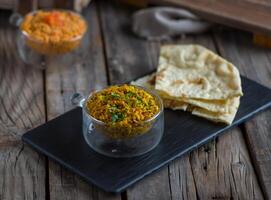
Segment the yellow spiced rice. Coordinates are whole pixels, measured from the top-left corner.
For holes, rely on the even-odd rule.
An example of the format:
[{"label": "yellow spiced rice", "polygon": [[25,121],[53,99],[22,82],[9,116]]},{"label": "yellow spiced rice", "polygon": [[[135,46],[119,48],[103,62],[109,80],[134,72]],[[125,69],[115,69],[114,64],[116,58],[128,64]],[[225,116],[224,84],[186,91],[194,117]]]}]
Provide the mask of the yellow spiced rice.
[{"label": "yellow spiced rice", "polygon": [[87,27],[84,19],[79,15],[73,12],[69,11],[60,10],[44,11],[40,10],[30,14],[26,15],[20,27],[23,32],[27,38],[27,45],[38,52],[44,54],[56,54],[69,52],[78,46],[82,37],[86,31]]},{"label": "yellow spiced rice", "polygon": [[158,113],[160,109],[157,103],[157,99],[145,90],[138,87],[133,86],[124,84],[126,85],[115,86],[111,86],[99,92],[95,93],[87,100],[86,105],[88,111],[90,115],[96,119],[105,123],[107,128],[106,133],[115,138],[120,138],[133,136],[137,135],[142,134],[149,130],[151,124],[145,121],[152,118]]}]

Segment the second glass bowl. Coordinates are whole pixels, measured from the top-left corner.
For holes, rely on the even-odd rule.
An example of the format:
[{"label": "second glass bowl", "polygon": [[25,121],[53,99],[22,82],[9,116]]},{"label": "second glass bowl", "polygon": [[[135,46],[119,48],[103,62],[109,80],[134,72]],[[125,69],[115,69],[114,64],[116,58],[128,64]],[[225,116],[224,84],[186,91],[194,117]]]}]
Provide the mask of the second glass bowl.
[{"label": "second glass bowl", "polygon": [[16,38],[18,52],[21,58],[24,62],[33,66],[36,66],[44,69],[45,60],[48,58],[53,58],[57,59],[63,56],[70,56],[69,53],[73,51],[81,48],[82,39],[83,40],[88,28],[87,23],[83,16],[78,13],[74,12],[70,10],[56,9],[49,9],[47,10],[41,10],[44,11],[62,11],[60,12],[70,13],[80,19],[82,24],[84,24],[84,30],[79,35],[66,39],[62,37],[58,40],[40,40],[34,37],[28,33],[22,28],[22,24],[27,17],[35,15],[39,10],[31,12],[22,18],[18,18],[16,23],[18,27],[17,40]]},{"label": "second glass bowl", "polygon": [[[24,17],[21,21],[20,28],[21,39],[24,40],[26,45],[33,50],[40,54],[47,55],[57,55],[66,53],[71,51],[78,47],[87,29],[87,24],[84,18],[79,14],[70,10],[53,9],[51,10],[39,10],[31,12]],[[80,32],[78,29],[78,35],[68,38],[70,39],[65,39],[65,35],[61,36],[62,35],[47,35],[49,30],[45,30],[48,32],[41,31],[46,28],[41,26],[37,26],[40,27],[39,37],[40,39],[35,38],[37,35],[32,35],[25,31],[22,27],[27,27],[30,25],[21,26],[32,21],[27,20],[31,17],[33,18],[39,14],[37,13],[45,13],[49,13],[47,17],[50,15],[54,15],[64,13],[63,16],[71,16],[75,17],[81,25],[80,28]],[[62,34],[67,32],[66,27],[62,32]],[[47,25],[47,29],[50,29],[50,25]],[[70,22],[69,26],[72,26],[72,22]],[[51,19],[53,21],[52,19],[56,20],[56,17]],[[45,27],[45,22],[43,22],[43,23]],[[44,37],[41,37],[41,33]],[[46,35],[47,39],[43,38],[45,37]],[[55,37],[53,41],[53,36]],[[64,25],[67,26],[67,24]]]}]

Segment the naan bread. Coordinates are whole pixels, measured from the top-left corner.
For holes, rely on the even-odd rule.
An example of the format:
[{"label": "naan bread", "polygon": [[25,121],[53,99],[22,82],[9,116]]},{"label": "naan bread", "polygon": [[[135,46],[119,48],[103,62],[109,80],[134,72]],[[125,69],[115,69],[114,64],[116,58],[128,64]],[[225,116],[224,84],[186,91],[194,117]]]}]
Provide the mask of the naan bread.
[{"label": "naan bread", "polygon": [[[165,108],[169,108],[173,110],[181,110],[186,111],[188,110],[192,112],[192,114],[197,115],[197,116],[206,118],[212,121],[225,123],[227,124],[231,124],[235,116],[239,106],[240,101],[240,97],[235,97],[231,99],[227,100],[226,104],[222,103],[225,101],[217,101],[195,100],[187,99],[187,102],[174,98],[164,96],[164,97],[159,94],[163,100],[164,106]],[[132,85],[136,85],[148,88],[149,89],[154,89],[155,81],[155,77],[156,73],[153,73],[153,74],[145,76],[136,80],[136,81],[131,82]],[[208,110],[210,108],[223,107],[223,105],[227,107],[223,109],[228,112],[220,112]],[[220,110],[222,109],[218,109],[216,110]],[[193,105],[191,106],[188,105]]]},{"label": "naan bread", "polygon": [[[155,81],[155,77],[156,73],[153,73],[153,74],[145,76],[136,80],[137,81],[132,81],[131,84],[134,85],[142,86],[143,87],[154,90]],[[175,99],[163,98],[161,97],[163,101],[164,107],[166,108],[170,108],[174,110],[182,110],[186,111],[188,104],[180,101],[176,101]]]},{"label": "naan bread", "polygon": [[[181,98],[172,97],[167,94],[160,91],[158,91],[159,95],[164,99],[168,99],[185,102],[185,103],[190,104],[194,106],[200,107],[207,110],[212,111],[210,112],[224,113],[229,111],[229,108],[233,98],[225,100],[215,100],[197,99],[190,99],[179,97]],[[235,96],[234,98],[236,98]]]},{"label": "naan bread", "polygon": [[236,67],[211,51],[199,45],[169,45],[161,47],[160,55],[155,84],[155,89],[175,98],[192,99],[221,100],[229,99],[235,97],[241,96],[242,94],[240,75]]},{"label": "naan bread", "polygon": [[[186,110],[188,105],[189,104],[208,110],[212,112],[220,113],[224,113],[229,111],[229,108],[232,102],[232,99],[226,100],[215,100],[195,99],[176,98],[170,96],[165,93],[161,92],[158,91],[158,92],[162,99],[163,99],[165,108],[177,109]],[[131,84],[142,86],[154,90],[155,84],[155,74],[157,73],[153,73],[153,74],[145,76],[136,80],[136,81],[131,82]],[[166,102],[164,101],[167,100]]]},{"label": "naan bread", "polygon": [[240,96],[242,96],[241,81],[239,72],[235,66],[225,60],[204,47],[197,45],[173,45],[169,46],[163,46],[161,49],[158,68],[156,73],[141,78],[131,83],[132,84],[141,86],[156,90],[163,100],[165,107],[175,110],[180,110],[189,111],[193,114],[217,122],[222,122],[227,124],[231,124],[237,112],[240,102]]},{"label": "naan bread", "polygon": [[192,114],[196,115],[197,116],[206,118],[212,121],[225,123],[229,125],[230,124],[231,124],[235,117],[236,113],[237,113],[240,102],[240,97],[235,97],[234,99],[233,97],[232,103],[230,107],[229,112],[225,113],[217,113],[211,112],[207,110],[200,108],[196,107],[192,110]]},{"label": "naan bread", "polygon": [[153,73],[149,75],[147,75],[137,79],[137,80],[131,82],[130,84],[144,87],[149,89],[154,90],[155,83],[156,73],[155,71],[154,73]]},{"label": "naan bread", "polygon": [[188,104],[183,102],[170,99],[163,99],[163,103],[165,108],[169,108],[173,110],[181,110],[185,111],[187,110],[189,106]]}]

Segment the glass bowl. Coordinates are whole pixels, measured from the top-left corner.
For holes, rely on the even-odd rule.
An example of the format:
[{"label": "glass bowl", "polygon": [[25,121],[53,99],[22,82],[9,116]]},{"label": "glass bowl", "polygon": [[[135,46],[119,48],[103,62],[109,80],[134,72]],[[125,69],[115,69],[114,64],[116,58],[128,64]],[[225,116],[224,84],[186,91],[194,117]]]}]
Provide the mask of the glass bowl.
[{"label": "glass bowl", "polygon": [[[163,135],[164,131],[164,115],[163,104],[161,98],[154,92],[148,89],[138,86],[134,86],[146,91],[154,97],[159,107],[159,112],[149,119],[145,121],[136,124],[133,128],[128,130],[126,127],[112,127],[90,115],[86,107],[86,102],[95,92],[90,94],[88,98],[85,98],[77,93],[73,95],[72,102],[75,103],[74,101],[81,102],[77,104],[82,107],[82,116],[83,122],[82,127],[83,133],[85,140],[90,147],[97,152],[104,155],[112,157],[129,157],[138,156],[148,152],[155,148],[159,143]],[[125,134],[126,131],[132,131],[133,134],[126,137]],[[114,136],[118,134],[118,137]]]},{"label": "glass bowl", "polygon": [[[23,30],[20,24],[19,28],[20,26],[20,32],[21,38],[27,46],[36,52],[40,54],[47,55],[57,55],[66,53],[71,51],[78,47],[87,29],[87,24],[85,20],[82,15],[79,14],[70,10],[58,9],[44,10],[46,11],[58,11],[71,13],[72,15],[76,15],[83,21],[85,25],[85,29],[81,34],[70,39],[66,40],[61,39],[57,41],[47,41],[39,40],[35,38],[30,34]],[[39,10],[31,12],[24,17],[20,22],[23,23],[26,18],[39,12],[41,10]]]},{"label": "glass bowl", "polygon": [[37,53],[44,55],[57,55],[66,53],[70,52],[78,47],[84,35],[84,34],[81,35],[73,38],[69,40],[65,40],[60,42],[45,42],[37,40],[24,31],[23,32],[20,28],[21,37],[20,40],[30,48],[36,52]]}]

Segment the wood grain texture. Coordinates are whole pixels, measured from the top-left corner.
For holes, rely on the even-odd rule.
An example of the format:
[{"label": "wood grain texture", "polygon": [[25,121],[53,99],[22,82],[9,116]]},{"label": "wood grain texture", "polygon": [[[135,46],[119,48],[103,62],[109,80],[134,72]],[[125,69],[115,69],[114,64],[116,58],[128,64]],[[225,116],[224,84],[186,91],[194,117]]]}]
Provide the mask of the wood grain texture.
[{"label": "wood grain texture", "polygon": [[[251,165],[247,149],[242,137],[241,131],[237,129],[226,135],[221,137],[218,142],[213,142],[202,148],[191,153],[190,157],[187,156],[172,163],[168,168],[164,168],[160,171],[146,178],[127,190],[127,199],[205,199],[234,198],[247,199],[249,198],[262,199],[262,195],[255,174]],[[130,18],[133,10],[129,10],[112,5],[101,3],[101,8],[102,26],[105,39],[106,53],[110,76],[112,83],[117,83],[137,77],[141,74],[145,74],[147,71],[156,67],[159,51],[158,44],[153,44],[151,49],[151,43],[140,39],[127,31],[126,28],[130,22]],[[198,43],[208,47],[215,51],[216,50],[212,38],[208,35],[204,35],[199,37],[188,37],[184,39],[171,41],[170,43]],[[112,21],[113,18],[118,20]],[[220,145],[218,150],[217,145]]]},{"label": "wood grain texture", "polygon": [[44,156],[40,155],[33,150],[21,143],[21,136],[25,131],[34,127],[44,122],[45,118],[43,95],[43,85],[42,72],[30,66],[25,65],[20,59],[17,53],[15,40],[16,38],[16,30],[12,29],[7,23],[8,17],[7,13],[3,12],[0,15],[1,20],[0,33],[0,61],[1,65],[0,70],[0,200],[23,199],[45,199],[45,167]]},{"label": "wood grain texture", "polygon": [[[251,36],[245,33],[241,32],[225,32],[223,33],[216,33],[216,40],[220,51],[222,55],[234,63],[238,67],[242,74],[261,83],[270,88],[271,82],[271,54],[268,50],[263,48],[257,47],[251,44]],[[268,110],[253,119],[245,124],[245,136],[247,140],[247,145],[250,151],[253,162],[255,166],[256,172],[262,186],[264,194],[267,199],[271,199],[271,150],[270,146],[271,140],[271,126],[270,122],[271,116],[271,111]]]},{"label": "wood grain texture", "polygon": [[[103,32],[104,36],[106,56],[109,72],[110,84],[113,84],[126,82],[147,73],[156,68],[159,51],[159,44],[151,42],[147,42],[133,35],[130,30],[131,15],[134,10],[127,7],[119,7],[121,6],[104,1],[100,1],[99,8],[100,8]],[[147,177],[135,185],[128,189],[125,195],[128,200],[147,199],[154,199],[159,200],[170,199],[170,190],[168,172],[167,166],[160,171]]]},{"label": "wood grain texture", "polygon": [[[203,172],[196,174],[195,175],[193,167],[198,167],[198,165],[192,165],[192,158],[197,160],[202,161],[202,158],[199,158],[199,153],[204,154],[205,152],[201,150],[195,150],[196,153],[191,153],[181,158],[177,159],[171,164],[169,166],[169,177],[171,193],[171,199],[175,200],[182,199],[206,199],[210,198],[215,195],[212,194],[207,197],[207,193],[203,193],[198,191],[199,183],[199,176],[206,174]],[[208,34],[199,37],[191,36],[187,36],[174,40],[163,42],[166,44],[170,43],[173,44],[191,44],[195,43],[200,44],[209,48],[215,51],[214,43]],[[201,148],[202,150],[206,146],[215,145],[213,142]],[[214,179],[213,181],[207,180],[211,183],[214,183]],[[206,183],[202,187],[206,187]],[[208,177],[205,178],[208,179]]]},{"label": "wood grain texture", "polygon": [[[57,58],[51,58],[47,60],[46,79],[47,111],[49,120],[71,109],[72,107],[70,100],[71,95],[76,92],[80,92],[85,95],[88,95],[93,89],[100,89],[107,84],[105,67],[102,48],[102,42],[99,27],[96,9],[95,5],[93,3],[84,13],[89,25],[88,31],[82,43],[81,49]],[[80,178],[64,169],[59,165],[50,161],[49,164],[49,178],[50,198],[51,200],[70,199],[96,199],[120,199],[120,196],[107,194],[99,190],[94,186],[90,186]]]},{"label": "wood grain texture", "polygon": [[191,160],[192,171],[195,178],[196,190],[198,197],[205,199],[263,199],[263,197],[258,183],[256,178],[242,134],[238,129],[235,129],[218,138],[218,141],[209,144],[192,153]]},{"label": "wood grain texture", "polygon": [[115,3],[108,3],[108,1],[101,1],[100,6],[101,17],[102,25],[102,29],[104,36],[106,56],[109,73],[110,83],[112,84],[119,83],[123,83],[131,80],[131,78],[138,77],[149,71],[155,67],[157,62],[157,58],[153,59],[152,54],[158,51],[153,52],[151,48],[156,45],[152,43],[148,43],[141,39],[136,37],[131,31],[131,13],[136,10],[129,7],[124,7],[120,5],[116,5]]},{"label": "wood grain texture", "polygon": [[183,200],[197,199],[198,197],[197,191],[191,164],[190,161],[190,157],[191,156],[187,155],[183,157],[178,159],[177,159],[170,164],[168,168],[169,168],[169,179],[171,195],[171,199],[174,200],[182,199]]},{"label": "wood grain texture", "polygon": [[186,0],[164,0],[160,1],[156,0],[151,0],[152,3],[171,5],[178,6],[188,9],[199,15],[203,18],[211,21],[217,23],[222,24],[240,29],[246,30],[252,32],[260,32],[264,33],[269,34],[271,33],[271,25],[270,20],[265,20],[271,17],[270,12],[270,3],[253,1],[239,0],[236,1],[232,0],[221,0],[217,1],[203,0],[192,0],[194,1]]},{"label": "wood grain texture", "polygon": [[[187,189],[183,189],[181,193],[176,187],[171,189],[172,195],[176,199],[190,199],[194,197],[201,199],[258,199],[262,199],[262,195],[249,156],[246,145],[243,141],[241,131],[236,128],[234,130],[226,132],[225,135],[218,137],[218,139],[192,152],[186,162],[184,162],[180,159],[174,162],[174,168],[170,166],[170,175],[179,174],[182,169],[186,169],[187,173],[191,174],[193,178],[188,178],[184,176],[183,182],[177,183],[181,189],[183,185],[190,185],[190,192],[187,192]],[[216,52],[216,48],[212,38],[209,33],[198,36],[189,36],[178,41],[173,41],[170,43],[195,44],[200,44]],[[176,178],[170,178],[172,181],[171,186],[175,184]],[[237,157],[235,156],[239,154],[242,156]],[[241,163],[242,167],[237,167]],[[242,171],[245,173],[238,173]]]}]

